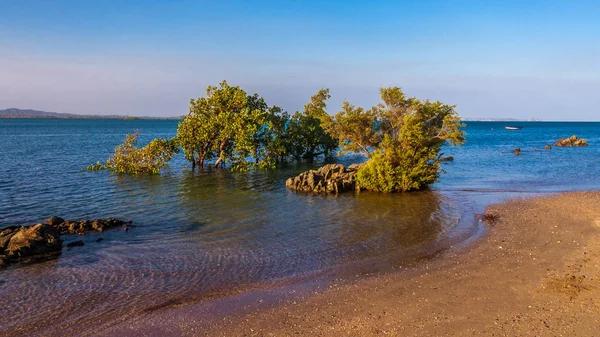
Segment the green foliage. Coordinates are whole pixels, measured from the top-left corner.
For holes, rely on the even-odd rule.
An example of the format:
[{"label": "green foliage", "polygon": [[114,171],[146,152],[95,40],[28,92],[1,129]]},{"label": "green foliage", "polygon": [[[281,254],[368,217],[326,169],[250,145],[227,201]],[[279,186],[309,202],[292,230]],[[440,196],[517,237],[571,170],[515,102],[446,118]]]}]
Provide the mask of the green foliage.
[{"label": "green foliage", "polygon": [[269,106],[264,99],[257,94],[247,95],[245,91],[238,87],[229,86],[224,80],[219,87],[209,86],[205,97],[191,100],[189,113],[178,127],[177,138],[187,160],[196,165],[203,167],[206,161],[215,159],[214,166],[229,164],[233,170],[246,171],[252,168],[274,168],[278,162],[289,156],[311,159],[320,155],[329,155],[337,146],[337,141],[324,131],[320,121],[324,116],[328,116],[325,110],[329,93],[327,89],[320,90],[305,107],[304,112],[296,112],[292,118],[278,106]]},{"label": "green foliage", "polygon": [[91,171],[95,171],[107,169],[105,165],[98,161],[96,164],[91,164],[85,169]]},{"label": "green foliage", "polygon": [[381,142],[381,135],[378,131],[377,126],[378,121],[377,116],[372,110],[365,111],[363,108],[355,106],[344,100],[342,110],[328,123],[327,131],[338,136],[339,140],[340,153],[344,154],[350,152],[358,152],[371,157],[371,153],[376,146]]},{"label": "green foliage", "polygon": [[245,137],[247,132],[244,122],[249,119],[249,111],[247,101],[246,92],[236,86],[229,86],[226,81],[222,81],[219,87],[209,86],[206,91],[206,97],[191,100],[189,114],[178,126],[177,138],[184,152],[186,159],[195,164],[203,165],[206,160],[217,158],[215,166],[233,157],[233,144],[234,136]]},{"label": "green foliage", "polygon": [[287,152],[295,158],[298,159],[302,158],[311,160],[321,155],[330,156],[337,147],[338,140],[332,136],[332,133],[325,132],[325,128],[331,117],[326,113],[326,100],[330,98],[329,89],[321,89],[312,97],[310,103],[306,104],[302,112],[296,112],[292,117],[288,126],[287,135]]},{"label": "green foliage", "polygon": [[106,169],[111,170],[117,173],[136,174],[159,174],[161,169],[166,167],[167,163],[179,150],[176,139],[155,139],[142,148],[138,148],[136,145],[139,132],[137,131],[132,134],[127,134],[124,142],[116,147],[113,156],[103,165],[99,162],[88,166],[87,170],[99,170]]},{"label": "green foliage", "polygon": [[440,152],[442,144],[461,145],[464,141],[464,133],[461,129],[460,119],[453,106],[446,105],[440,102],[422,101],[415,98],[407,98],[399,87],[380,88],[382,102],[368,111],[344,101],[343,109],[327,124],[327,131],[339,138],[340,149],[345,152],[362,152],[371,158],[358,172],[356,178],[360,188],[379,192],[402,192],[422,189],[433,183],[439,178],[441,158]]}]

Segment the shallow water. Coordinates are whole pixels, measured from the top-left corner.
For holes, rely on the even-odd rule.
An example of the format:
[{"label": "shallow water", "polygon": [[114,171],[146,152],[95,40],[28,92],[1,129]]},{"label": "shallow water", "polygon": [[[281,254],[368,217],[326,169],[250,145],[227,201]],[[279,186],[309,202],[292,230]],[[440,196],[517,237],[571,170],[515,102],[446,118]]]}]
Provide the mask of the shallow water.
[{"label": "shallow water", "polygon": [[[599,188],[600,123],[520,123],[526,127],[520,131],[505,131],[502,123],[470,122],[467,126],[467,143],[460,148],[445,148],[444,153],[456,157],[455,161],[444,165],[446,172],[431,191],[396,195],[365,193],[336,196],[310,196],[293,193],[284,188],[284,179],[310,168],[324,164],[291,164],[275,171],[233,174],[223,170],[192,171],[181,155],[158,177],[134,177],[80,170],[88,164],[107,159],[128,131],[141,130],[141,144],[155,137],[172,137],[176,130],[177,121],[71,120],[0,120],[0,225],[36,223],[56,214],[69,219],[114,217],[133,221],[136,227],[127,232],[115,230],[83,236],[85,246],[63,251],[59,259],[28,266],[18,266],[0,270],[0,295],[5,305],[0,308],[0,317],[11,317],[0,326],[0,334],[25,334],[72,333],[170,303],[188,302],[277,282],[286,283],[313,278],[317,275],[337,275],[346,271],[369,271],[457,244],[474,235],[478,229],[472,215],[488,203],[512,197],[568,190],[595,189]],[[586,138],[591,146],[584,148],[555,148],[544,152],[544,145],[573,134]],[[336,160],[346,164],[362,160],[357,157],[348,156]],[[515,156],[509,151],[516,147],[523,149],[523,156]],[[65,236],[65,242],[81,238]]]}]

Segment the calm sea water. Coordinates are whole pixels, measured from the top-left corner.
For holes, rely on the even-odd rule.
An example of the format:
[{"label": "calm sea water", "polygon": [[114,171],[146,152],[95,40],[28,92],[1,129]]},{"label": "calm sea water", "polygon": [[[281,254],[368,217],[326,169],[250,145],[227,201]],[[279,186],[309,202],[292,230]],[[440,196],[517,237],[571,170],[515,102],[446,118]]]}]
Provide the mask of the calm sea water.
[{"label": "calm sea water", "polygon": [[[467,122],[467,143],[460,148],[444,148],[445,155],[454,155],[455,161],[444,165],[445,173],[431,191],[396,195],[365,193],[336,196],[310,196],[297,194],[284,189],[284,179],[324,163],[289,165],[276,171],[233,174],[223,170],[193,171],[180,154],[160,176],[148,177],[119,176],[111,173],[82,171],[88,164],[107,159],[126,134],[139,128],[141,144],[155,137],[172,137],[176,131],[177,121],[119,120],[0,120],[0,226],[37,223],[55,214],[69,219],[114,217],[133,221],[136,227],[128,232],[114,230],[82,237],[65,236],[66,242],[83,239],[85,246],[63,251],[59,259],[28,266],[16,266],[0,271],[0,317],[11,317],[0,325],[0,335],[65,334],[91,330],[166,304],[195,301],[266,285],[293,283],[325,276],[337,277],[350,270],[354,273],[381,270],[410,258],[426,255],[470,238],[478,231],[472,215],[487,203],[513,197],[570,190],[598,189],[600,185],[600,123],[556,123],[526,122],[522,131],[505,131],[503,123]],[[586,138],[591,146],[583,148],[555,148],[545,152],[543,146],[573,134]],[[361,161],[360,157],[347,156],[335,160],[346,164]],[[510,151],[518,146],[522,149],[522,156],[514,156]]]}]

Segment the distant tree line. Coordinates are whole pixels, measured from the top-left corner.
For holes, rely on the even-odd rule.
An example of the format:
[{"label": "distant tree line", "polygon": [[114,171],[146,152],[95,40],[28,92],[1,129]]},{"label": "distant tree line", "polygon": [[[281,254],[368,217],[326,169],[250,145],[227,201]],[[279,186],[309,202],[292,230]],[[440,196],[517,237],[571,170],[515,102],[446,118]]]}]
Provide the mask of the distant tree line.
[{"label": "distant tree line", "polygon": [[464,133],[455,107],[438,102],[407,97],[399,87],[380,88],[381,103],[367,110],[344,101],[341,111],[333,116],[327,113],[326,101],[330,98],[329,89],[320,89],[301,110],[291,115],[276,106],[269,106],[264,99],[257,94],[250,95],[238,86],[231,86],[224,80],[218,86],[208,86],[205,97],[191,100],[189,112],[179,124],[175,138],[155,140],[140,149],[134,145],[138,134],[128,135],[126,141],[115,149],[115,154],[104,164],[91,165],[88,169],[110,169],[119,173],[146,173],[157,174],[181,148],[186,159],[195,167],[201,168],[210,163],[216,167],[229,166],[232,170],[241,171],[275,168],[278,163],[290,159],[313,159],[319,156],[331,156],[337,148],[340,153],[356,152],[364,155],[369,159],[357,174],[357,180],[362,189],[386,192],[418,190],[431,184],[438,179],[441,169],[441,145],[448,143],[458,146],[464,142]]}]

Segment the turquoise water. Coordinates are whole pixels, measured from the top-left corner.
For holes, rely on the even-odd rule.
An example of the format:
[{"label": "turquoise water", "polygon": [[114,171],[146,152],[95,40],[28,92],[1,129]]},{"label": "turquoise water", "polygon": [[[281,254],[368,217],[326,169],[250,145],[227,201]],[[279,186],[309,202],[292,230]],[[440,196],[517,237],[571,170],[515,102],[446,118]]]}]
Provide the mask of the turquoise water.
[{"label": "turquoise water", "polygon": [[[111,173],[82,171],[88,164],[107,159],[126,134],[139,128],[141,144],[155,137],[170,137],[175,135],[177,121],[117,120],[0,120],[0,226],[36,223],[56,214],[69,219],[114,217],[133,221],[136,227],[127,232],[117,230],[81,237],[65,237],[65,241],[83,239],[85,246],[63,251],[59,259],[28,266],[16,266],[0,271],[0,296],[7,305],[0,307],[0,317],[12,317],[0,327],[0,335],[67,334],[101,327],[168,303],[185,303],[267,285],[293,283],[325,276],[337,277],[349,272],[365,272],[384,269],[412,257],[423,256],[470,238],[478,230],[472,214],[488,202],[514,197],[570,190],[598,189],[600,185],[600,123],[557,123],[525,122],[523,131],[505,131],[503,123],[467,122],[467,143],[459,148],[444,148],[445,155],[453,155],[456,161],[444,164],[445,173],[430,191],[397,195],[365,193],[336,196],[313,196],[299,195],[284,189],[284,179],[324,163],[293,163],[275,171],[233,174],[223,170],[193,171],[180,154],[160,176],[148,177],[119,176]],[[583,148],[554,148],[546,152],[542,147],[573,134],[586,138],[591,146]],[[355,155],[334,159],[346,164],[363,160]],[[510,151],[519,146],[524,154],[515,157]],[[94,242],[101,235],[105,241]]]}]

